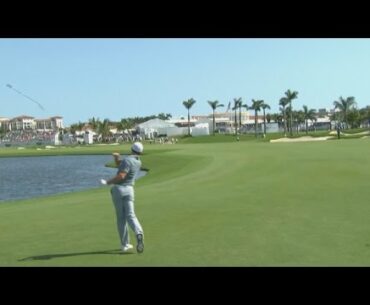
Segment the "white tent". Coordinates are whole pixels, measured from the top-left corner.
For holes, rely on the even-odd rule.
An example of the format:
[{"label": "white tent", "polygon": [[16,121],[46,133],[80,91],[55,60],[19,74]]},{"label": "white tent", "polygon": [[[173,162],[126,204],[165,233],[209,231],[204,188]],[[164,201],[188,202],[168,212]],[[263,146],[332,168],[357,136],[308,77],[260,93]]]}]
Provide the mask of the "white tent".
[{"label": "white tent", "polygon": [[154,138],[157,134],[161,133],[164,131],[166,133],[167,128],[171,128],[175,127],[175,125],[171,123],[169,123],[163,120],[157,118],[145,122],[140,124],[138,124],[137,129],[140,135],[150,139]]},{"label": "white tent", "polygon": [[194,127],[191,128],[191,132],[192,136],[197,137],[195,136],[200,136],[209,135],[209,124],[207,123],[201,123],[203,124],[198,124]]}]

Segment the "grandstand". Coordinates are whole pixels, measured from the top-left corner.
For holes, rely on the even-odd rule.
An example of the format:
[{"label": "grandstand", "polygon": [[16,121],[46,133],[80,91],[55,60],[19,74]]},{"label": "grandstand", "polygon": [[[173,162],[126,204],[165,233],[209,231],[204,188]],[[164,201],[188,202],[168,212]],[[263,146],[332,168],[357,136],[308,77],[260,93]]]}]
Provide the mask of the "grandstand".
[{"label": "grandstand", "polygon": [[45,119],[36,119],[30,116],[24,115],[10,119],[6,118],[0,118],[0,127],[1,131],[0,138],[0,146],[25,145],[59,145],[59,130],[63,128],[63,122],[62,117],[56,116]]}]

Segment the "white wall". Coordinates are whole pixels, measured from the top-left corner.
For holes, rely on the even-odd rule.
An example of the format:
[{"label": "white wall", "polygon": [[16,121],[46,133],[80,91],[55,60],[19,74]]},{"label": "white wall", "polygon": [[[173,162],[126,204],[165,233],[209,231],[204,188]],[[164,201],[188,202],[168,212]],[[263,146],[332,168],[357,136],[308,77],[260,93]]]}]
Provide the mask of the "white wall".
[{"label": "white wall", "polygon": [[186,135],[188,132],[188,127],[168,127],[164,128],[158,128],[158,134],[165,134],[169,137]]},{"label": "white wall", "polygon": [[53,144],[56,145],[60,145],[61,144],[59,138],[59,133],[55,133],[54,138]]},{"label": "white wall", "polygon": [[93,144],[93,134],[90,132],[85,132],[84,137],[84,143],[89,144]]},{"label": "white wall", "polygon": [[209,135],[209,128],[208,124],[201,124],[199,125],[191,128],[191,134],[193,137]]}]

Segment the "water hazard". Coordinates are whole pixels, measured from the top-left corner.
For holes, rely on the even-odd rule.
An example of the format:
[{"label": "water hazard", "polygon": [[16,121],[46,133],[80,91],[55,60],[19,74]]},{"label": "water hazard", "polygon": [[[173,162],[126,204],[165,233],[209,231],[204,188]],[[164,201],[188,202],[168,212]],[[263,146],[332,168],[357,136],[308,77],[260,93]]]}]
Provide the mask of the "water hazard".
[{"label": "water hazard", "polygon": [[[108,168],[104,165],[112,161],[111,155],[90,155],[88,156],[54,156],[32,157],[22,157],[0,158],[0,202],[3,201],[30,198],[42,196],[76,191],[99,187],[101,178],[108,179],[115,175],[117,170],[113,168]],[[141,171],[139,177],[144,176],[146,172]]]}]

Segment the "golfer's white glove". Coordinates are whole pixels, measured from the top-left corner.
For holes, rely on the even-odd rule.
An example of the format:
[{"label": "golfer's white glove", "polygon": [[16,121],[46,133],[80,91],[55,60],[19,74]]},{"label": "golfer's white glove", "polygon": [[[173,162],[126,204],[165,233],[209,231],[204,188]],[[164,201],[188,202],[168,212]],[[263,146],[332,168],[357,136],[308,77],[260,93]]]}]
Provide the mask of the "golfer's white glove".
[{"label": "golfer's white glove", "polygon": [[107,185],[107,181],[105,179],[101,179],[100,182],[102,185]]}]

